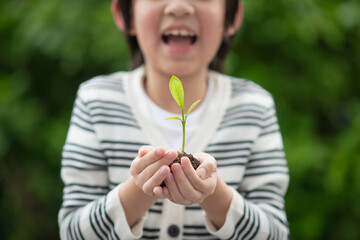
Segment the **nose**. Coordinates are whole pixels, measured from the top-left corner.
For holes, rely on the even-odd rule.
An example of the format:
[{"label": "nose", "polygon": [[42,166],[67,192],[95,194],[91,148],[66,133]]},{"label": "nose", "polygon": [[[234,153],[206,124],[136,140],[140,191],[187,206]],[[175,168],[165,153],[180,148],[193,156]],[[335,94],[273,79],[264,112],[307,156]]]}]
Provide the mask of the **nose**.
[{"label": "nose", "polygon": [[165,8],[165,14],[180,17],[186,15],[191,15],[195,12],[194,8],[190,2],[194,0],[169,0],[166,2],[168,2]]}]

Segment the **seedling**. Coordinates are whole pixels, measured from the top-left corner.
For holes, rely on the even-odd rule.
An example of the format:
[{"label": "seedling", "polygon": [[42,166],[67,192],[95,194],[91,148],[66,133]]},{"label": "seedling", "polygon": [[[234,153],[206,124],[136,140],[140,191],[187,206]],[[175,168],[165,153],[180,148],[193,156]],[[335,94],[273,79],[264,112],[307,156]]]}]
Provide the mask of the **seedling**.
[{"label": "seedling", "polygon": [[191,105],[186,114],[185,116],[184,111],[184,92],[183,88],[182,83],[176,76],[172,76],[170,80],[169,85],[170,91],[172,96],[179,106],[180,106],[182,114],[182,118],[176,117],[170,117],[165,119],[168,120],[173,119],[180,120],[182,124],[182,152],[184,155],[185,151],[184,152],[185,145],[185,134],[186,130],[185,129],[186,125],[186,121],[189,114],[193,109],[200,101],[201,100],[198,100]]},{"label": "seedling", "polygon": [[198,100],[191,105],[186,114],[185,115],[184,108],[184,92],[183,88],[182,83],[176,76],[172,76],[170,80],[169,85],[170,91],[172,96],[179,106],[180,106],[182,115],[181,114],[181,118],[177,117],[172,117],[166,118],[166,120],[173,119],[181,121],[182,125],[182,147],[181,152],[182,153],[178,152],[178,157],[170,164],[170,168],[173,163],[179,163],[181,162],[181,158],[184,156],[188,157],[194,169],[195,169],[200,165],[200,161],[198,159],[194,158],[192,154],[186,154],[185,151],[185,145],[186,121],[189,115],[189,114],[200,101],[201,100]]}]

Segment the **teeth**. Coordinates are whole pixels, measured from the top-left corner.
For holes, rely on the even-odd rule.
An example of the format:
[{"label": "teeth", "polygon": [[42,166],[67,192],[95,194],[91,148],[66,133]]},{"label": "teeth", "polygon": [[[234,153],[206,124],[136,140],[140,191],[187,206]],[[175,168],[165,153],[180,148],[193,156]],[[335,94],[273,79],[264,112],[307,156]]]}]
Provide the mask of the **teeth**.
[{"label": "teeth", "polygon": [[182,29],[181,31],[180,29],[180,35],[182,36],[186,36],[191,34],[189,33],[187,33],[189,32],[184,29]]},{"label": "teeth", "polygon": [[181,30],[175,29],[171,29],[173,30],[170,30],[164,33],[165,36],[173,35],[174,36],[179,36],[192,37],[196,36],[194,34],[190,32],[185,29],[179,29]]}]

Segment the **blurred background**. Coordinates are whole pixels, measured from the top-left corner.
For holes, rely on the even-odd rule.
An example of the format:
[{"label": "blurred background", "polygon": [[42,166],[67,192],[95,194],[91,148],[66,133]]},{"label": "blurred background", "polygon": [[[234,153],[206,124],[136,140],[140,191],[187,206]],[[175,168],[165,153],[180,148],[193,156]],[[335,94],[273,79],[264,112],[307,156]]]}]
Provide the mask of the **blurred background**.
[{"label": "blurred background", "polygon": [[[272,93],[275,99],[290,171],[291,180],[286,200],[287,215],[290,223],[291,239],[360,239],[360,80],[360,2],[356,0],[271,0],[245,0],[245,17],[242,29],[236,37],[234,46],[226,62],[228,74],[253,80]],[[0,239],[58,239],[57,215],[61,202],[63,185],[60,179],[61,152],[66,136],[76,91],[80,83],[94,76],[127,69],[128,52],[123,37],[113,23],[110,11],[110,1],[88,0],[14,0],[10,1],[0,0]]]}]

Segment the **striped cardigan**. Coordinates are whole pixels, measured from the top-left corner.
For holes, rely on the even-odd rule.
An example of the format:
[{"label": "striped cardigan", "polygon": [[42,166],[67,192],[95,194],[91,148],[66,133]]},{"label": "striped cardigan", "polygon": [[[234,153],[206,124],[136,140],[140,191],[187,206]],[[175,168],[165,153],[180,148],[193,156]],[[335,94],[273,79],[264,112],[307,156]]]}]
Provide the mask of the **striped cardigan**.
[{"label": "striped cardigan", "polygon": [[[123,209],[118,197],[118,191],[124,181],[130,177],[129,168],[140,146],[148,145],[169,147],[162,133],[151,119],[144,99],[141,81],[145,69],[141,67],[131,72],[119,72],[109,75],[96,77],[84,83],[80,86],[74,106],[68,135],[63,150],[61,176],[64,183],[63,202],[58,216],[61,239],[132,239],[136,238],[147,239],[287,239],[289,235],[288,225],[284,207],[284,196],[288,187],[289,175],[273,100],[270,94],[253,82],[224,75],[214,72],[209,72],[209,81],[214,81],[215,88],[213,97],[204,111],[199,127],[188,142],[186,148],[190,153],[207,152],[217,160],[218,175],[233,189],[233,197],[225,224],[219,230],[208,220],[199,205],[184,206],[175,204],[166,199],[160,199],[150,208],[146,215],[132,229],[128,226]],[[169,236],[168,227],[177,226],[177,236]]]}]

